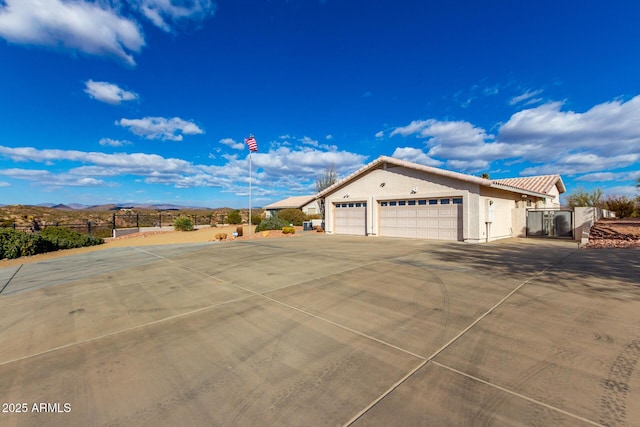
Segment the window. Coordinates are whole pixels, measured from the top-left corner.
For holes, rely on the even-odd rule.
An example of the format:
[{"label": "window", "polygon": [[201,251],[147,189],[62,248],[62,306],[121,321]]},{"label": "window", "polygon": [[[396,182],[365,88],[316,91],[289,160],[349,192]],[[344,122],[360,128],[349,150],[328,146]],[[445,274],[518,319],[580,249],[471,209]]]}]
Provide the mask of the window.
[{"label": "window", "polygon": [[362,204],[360,203],[356,203],[355,206],[359,208],[360,207],[362,207]]},{"label": "window", "polygon": [[461,204],[463,203],[463,199],[461,198],[453,198],[453,204]]},{"label": "window", "polygon": [[409,206],[414,206],[416,205],[416,201],[414,200],[409,200],[408,203]]},{"label": "window", "polygon": [[340,204],[336,204],[336,208],[340,208],[342,206]]},{"label": "window", "polygon": [[346,202],[345,204],[344,202],[342,205],[342,208],[346,208],[347,206]]},{"label": "window", "polygon": [[367,204],[368,203],[364,202],[363,201],[362,206],[366,208]]},{"label": "window", "polygon": [[392,206],[396,206],[397,204],[397,202],[396,201],[393,201],[389,202],[389,205]]},{"label": "window", "polygon": [[429,205],[436,205],[438,203],[437,199],[430,199],[429,201]]},{"label": "window", "polygon": [[418,205],[425,205],[427,204],[427,200],[419,200],[418,203]]},{"label": "window", "polygon": [[406,201],[399,201],[398,204],[400,206],[404,206],[406,205]]},{"label": "window", "polygon": [[440,203],[441,205],[445,205],[450,204],[450,199],[440,199]]},{"label": "window", "polygon": [[386,201],[382,201],[381,204],[381,206],[385,207],[388,206],[388,202]]},{"label": "window", "polygon": [[351,208],[354,207],[354,203],[349,203],[348,206],[349,207]]}]

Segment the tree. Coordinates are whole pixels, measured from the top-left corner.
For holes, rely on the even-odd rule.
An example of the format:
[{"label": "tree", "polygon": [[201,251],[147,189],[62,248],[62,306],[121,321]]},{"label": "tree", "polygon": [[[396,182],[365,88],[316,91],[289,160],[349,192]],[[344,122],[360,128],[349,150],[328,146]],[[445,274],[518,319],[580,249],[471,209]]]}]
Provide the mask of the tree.
[{"label": "tree", "polygon": [[[317,177],[315,182],[316,188],[316,192],[319,193],[334,184],[338,181],[338,177],[335,165],[330,166],[332,167],[325,167],[323,174]],[[325,202],[324,198],[320,198],[322,199],[318,199],[318,203],[322,220],[324,223],[325,217]]]},{"label": "tree", "polygon": [[575,192],[567,196],[567,203],[571,208],[578,207],[604,207],[604,203],[602,200],[602,192],[600,188],[597,188],[591,191],[586,191],[582,188],[578,188]]},{"label": "tree", "polygon": [[481,174],[481,178],[489,180],[490,178],[490,177],[489,173],[485,172]]},{"label": "tree", "polygon": [[635,209],[635,201],[624,196],[617,196],[609,195],[606,200],[606,205],[607,209],[614,212],[618,218],[630,217],[633,213]]},{"label": "tree", "polygon": [[242,219],[239,210],[235,210],[231,212],[230,212],[227,217],[227,222],[230,224],[240,224],[242,223]]}]

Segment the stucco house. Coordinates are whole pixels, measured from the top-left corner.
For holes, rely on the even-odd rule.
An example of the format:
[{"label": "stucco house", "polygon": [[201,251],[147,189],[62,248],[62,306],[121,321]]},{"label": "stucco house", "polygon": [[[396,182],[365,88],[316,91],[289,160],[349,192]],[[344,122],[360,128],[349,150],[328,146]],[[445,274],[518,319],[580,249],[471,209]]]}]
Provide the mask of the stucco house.
[{"label": "stucco house", "polygon": [[341,234],[423,238],[467,242],[482,242],[515,236],[525,236],[527,209],[560,209],[560,196],[566,189],[559,175],[554,175],[492,180],[418,164],[386,156],[382,156],[319,193],[316,197],[325,199],[325,229],[327,233]]},{"label": "stucco house", "polygon": [[309,195],[305,196],[300,196],[290,197],[268,205],[264,206],[267,219],[281,210],[290,208],[299,209],[308,215],[315,215],[320,213],[318,203],[316,199],[316,195]]}]

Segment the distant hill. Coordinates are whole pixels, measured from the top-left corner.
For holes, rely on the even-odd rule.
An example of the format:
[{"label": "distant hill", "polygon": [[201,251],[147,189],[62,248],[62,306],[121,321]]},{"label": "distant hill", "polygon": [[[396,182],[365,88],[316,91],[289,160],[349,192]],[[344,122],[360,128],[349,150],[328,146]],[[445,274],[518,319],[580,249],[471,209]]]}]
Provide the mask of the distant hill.
[{"label": "distant hill", "polygon": [[51,208],[55,209],[64,210],[73,210],[73,208],[67,205],[63,204],[59,204],[51,206]]}]

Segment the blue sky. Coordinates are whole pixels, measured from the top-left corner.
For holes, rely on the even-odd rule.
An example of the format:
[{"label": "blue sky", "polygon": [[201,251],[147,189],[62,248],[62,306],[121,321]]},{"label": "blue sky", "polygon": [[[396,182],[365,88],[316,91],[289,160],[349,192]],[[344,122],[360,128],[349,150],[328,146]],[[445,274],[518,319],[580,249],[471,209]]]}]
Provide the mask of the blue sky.
[{"label": "blue sky", "polygon": [[640,170],[640,1],[485,1],[235,0],[0,0],[0,204],[77,203],[166,203],[212,207],[248,207],[248,151],[243,139],[253,132],[260,151],[253,154],[253,205],[260,206],[288,196],[314,193],[314,178],[332,164],[343,177],[383,154],[476,176],[486,171],[493,178],[561,174],[568,190],[600,188],[607,194],[635,196]]}]

